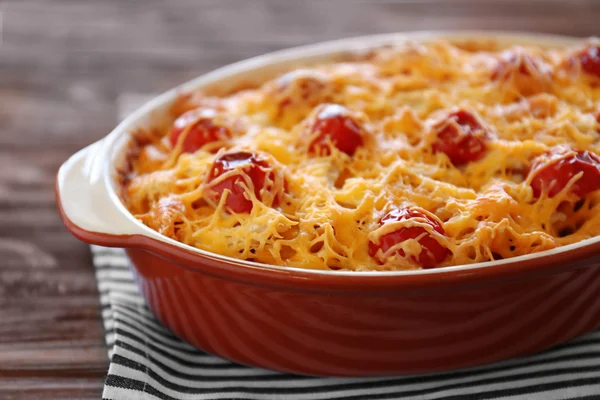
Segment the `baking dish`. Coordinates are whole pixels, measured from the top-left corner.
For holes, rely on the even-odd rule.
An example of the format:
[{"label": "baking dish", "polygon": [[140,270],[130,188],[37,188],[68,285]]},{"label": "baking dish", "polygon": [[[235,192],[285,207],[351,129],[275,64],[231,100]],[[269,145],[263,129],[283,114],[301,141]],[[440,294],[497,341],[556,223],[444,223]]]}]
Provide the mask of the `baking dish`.
[{"label": "baking dish", "polygon": [[118,198],[118,169],[122,166],[132,130],[153,127],[169,122],[168,109],[179,94],[199,89],[214,93],[226,93],[241,85],[263,81],[292,66],[334,60],[347,54],[406,40],[426,41],[438,38],[496,40],[501,44],[531,44],[559,46],[573,44],[575,39],[545,35],[468,32],[439,32],[383,35],[346,39],[277,52],[231,65],[197,78],[154,99],[135,112],[103,139],[73,155],[58,171],[56,193],[60,213],[68,229],[81,240],[99,245],[125,248],[134,268],[141,293],[158,319],[175,334],[199,348],[240,363],[289,372],[315,375],[366,376],[432,372],[487,363],[539,351],[600,327],[600,237],[532,255],[476,264],[435,269],[391,272],[350,272],[313,270],[272,266],[234,259],[196,249],[163,236],[147,227],[133,217]]}]

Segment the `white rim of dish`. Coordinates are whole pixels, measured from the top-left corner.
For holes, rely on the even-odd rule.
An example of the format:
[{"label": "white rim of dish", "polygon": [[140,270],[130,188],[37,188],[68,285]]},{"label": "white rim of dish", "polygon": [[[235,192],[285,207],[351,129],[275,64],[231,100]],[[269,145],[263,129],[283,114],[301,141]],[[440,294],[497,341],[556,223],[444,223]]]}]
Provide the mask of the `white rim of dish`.
[{"label": "white rim of dish", "polygon": [[255,57],[228,65],[203,75],[174,88],[154,98],[139,108],[123,121],[109,134],[104,138],[100,156],[104,159],[103,176],[109,196],[114,206],[138,228],[137,234],[157,240],[206,257],[246,266],[325,275],[378,276],[393,276],[434,274],[473,270],[521,262],[536,258],[555,255],[600,242],[600,235],[579,242],[536,253],[499,260],[430,269],[391,271],[332,271],[266,264],[238,259],[206,251],[180,242],[162,235],[135,219],[120,200],[114,189],[113,150],[126,139],[128,133],[146,117],[155,111],[167,106],[180,94],[199,89],[233,77],[239,74],[251,72],[262,67],[279,65],[291,62],[300,63],[304,61],[326,57],[330,58],[351,52],[362,51],[388,45],[401,43],[406,40],[421,42],[443,39],[456,41],[468,39],[478,41],[492,40],[502,45],[535,45],[545,47],[566,47],[583,43],[586,39],[567,36],[532,33],[481,31],[422,31],[353,37],[290,48]]}]

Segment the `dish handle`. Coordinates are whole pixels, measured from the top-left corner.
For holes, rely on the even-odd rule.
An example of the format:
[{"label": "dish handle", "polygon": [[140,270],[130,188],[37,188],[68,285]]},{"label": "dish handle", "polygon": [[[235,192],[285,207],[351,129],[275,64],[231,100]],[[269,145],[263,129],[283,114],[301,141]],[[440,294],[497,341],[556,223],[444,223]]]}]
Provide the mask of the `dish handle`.
[{"label": "dish handle", "polygon": [[125,209],[105,178],[106,153],[103,139],[73,154],[59,169],[56,181],[56,199],[61,218],[71,233],[80,240],[90,243],[104,246],[123,247],[142,231]]}]

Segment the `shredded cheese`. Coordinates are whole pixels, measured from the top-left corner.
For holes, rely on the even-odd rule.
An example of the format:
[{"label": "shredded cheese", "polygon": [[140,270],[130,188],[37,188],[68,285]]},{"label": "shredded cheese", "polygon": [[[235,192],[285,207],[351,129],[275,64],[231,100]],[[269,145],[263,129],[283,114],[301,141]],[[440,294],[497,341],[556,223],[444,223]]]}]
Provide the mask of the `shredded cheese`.
[{"label": "shredded cheese", "polygon": [[[192,127],[185,128],[174,147],[169,141],[169,132],[136,132],[137,147],[129,161],[132,167],[124,186],[124,200],[131,212],[150,228],[189,245],[223,255],[270,264],[320,269],[387,270],[420,268],[409,255],[418,255],[421,249],[418,237],[401,243],[392,249],[389,262],[380,263],[369,255],[367,246],[398,226],[378,224],[382,216],[398,205],[414,205],[438,217],[446,233],[427,232],[452,253],[440,266],[465,264],[523,255],[572,243],[600,234],[600,192],[594,192],[579,200],[568,191],[580,177],[574,177],[557,196],[534,198],[528,174],[534,160],[559,145],[600,154],[599,126],[594,116],[600,100],[600,81],[584,74],[567,61],[575,49],[545,49],[536,47],[500,48],[494,43],[453,44],[442,41],[429,44],[407,43],[399,47],[380,49],[352,60],[299,69],[253,88],[218,97],[196,92],[182,97],[173,108],[175,117],[198,106],[218,111],[218,123],[225,124],[231,133],[229,140],[205,145],[193,153],[182,152],[182,144]],[[256,196],[252,180],[242,172],[246,198],[253,203],[250,213],[233,213],[226,210],[227,190],[214,202],[208,193],[207,177],[215,159],[228,149],[257,152],[270,163],[269,171],[277,175]],[[436,130],[449,112],[460,109],[475,113],[490,134],[484,157],[460,166],[454,166],[446,154],[432,150]],[[308,128],[320,104],[339,104],[352,111],[363,132],[364,142],[351,157],[332,146],[330,154],[312,154],[307,147],[314,133]],[[399,248],[408,256],[397,257]]]}]

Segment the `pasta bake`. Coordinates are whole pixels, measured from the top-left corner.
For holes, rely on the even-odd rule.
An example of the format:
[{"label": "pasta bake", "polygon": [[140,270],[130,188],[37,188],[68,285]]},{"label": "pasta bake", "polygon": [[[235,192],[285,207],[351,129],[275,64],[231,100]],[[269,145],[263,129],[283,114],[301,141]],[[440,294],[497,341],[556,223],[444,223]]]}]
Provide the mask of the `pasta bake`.
[{"label": "pasta bake", "polygon": [[547,250],[600,235],[600,45],[590,39],[573,48],[502,47],[492,41],[408,43],[345,57],[330,63],[297,67],[261,84],[222,95],[198,92],[182,94],[172,108],[173,122],[169,128],[134,132],[127,170],[123,171],[123,201],[134,216],[151,228],[175,240],[217,254],[274,265],[331,270],[379,271],[445,267],[501,259]]}]

